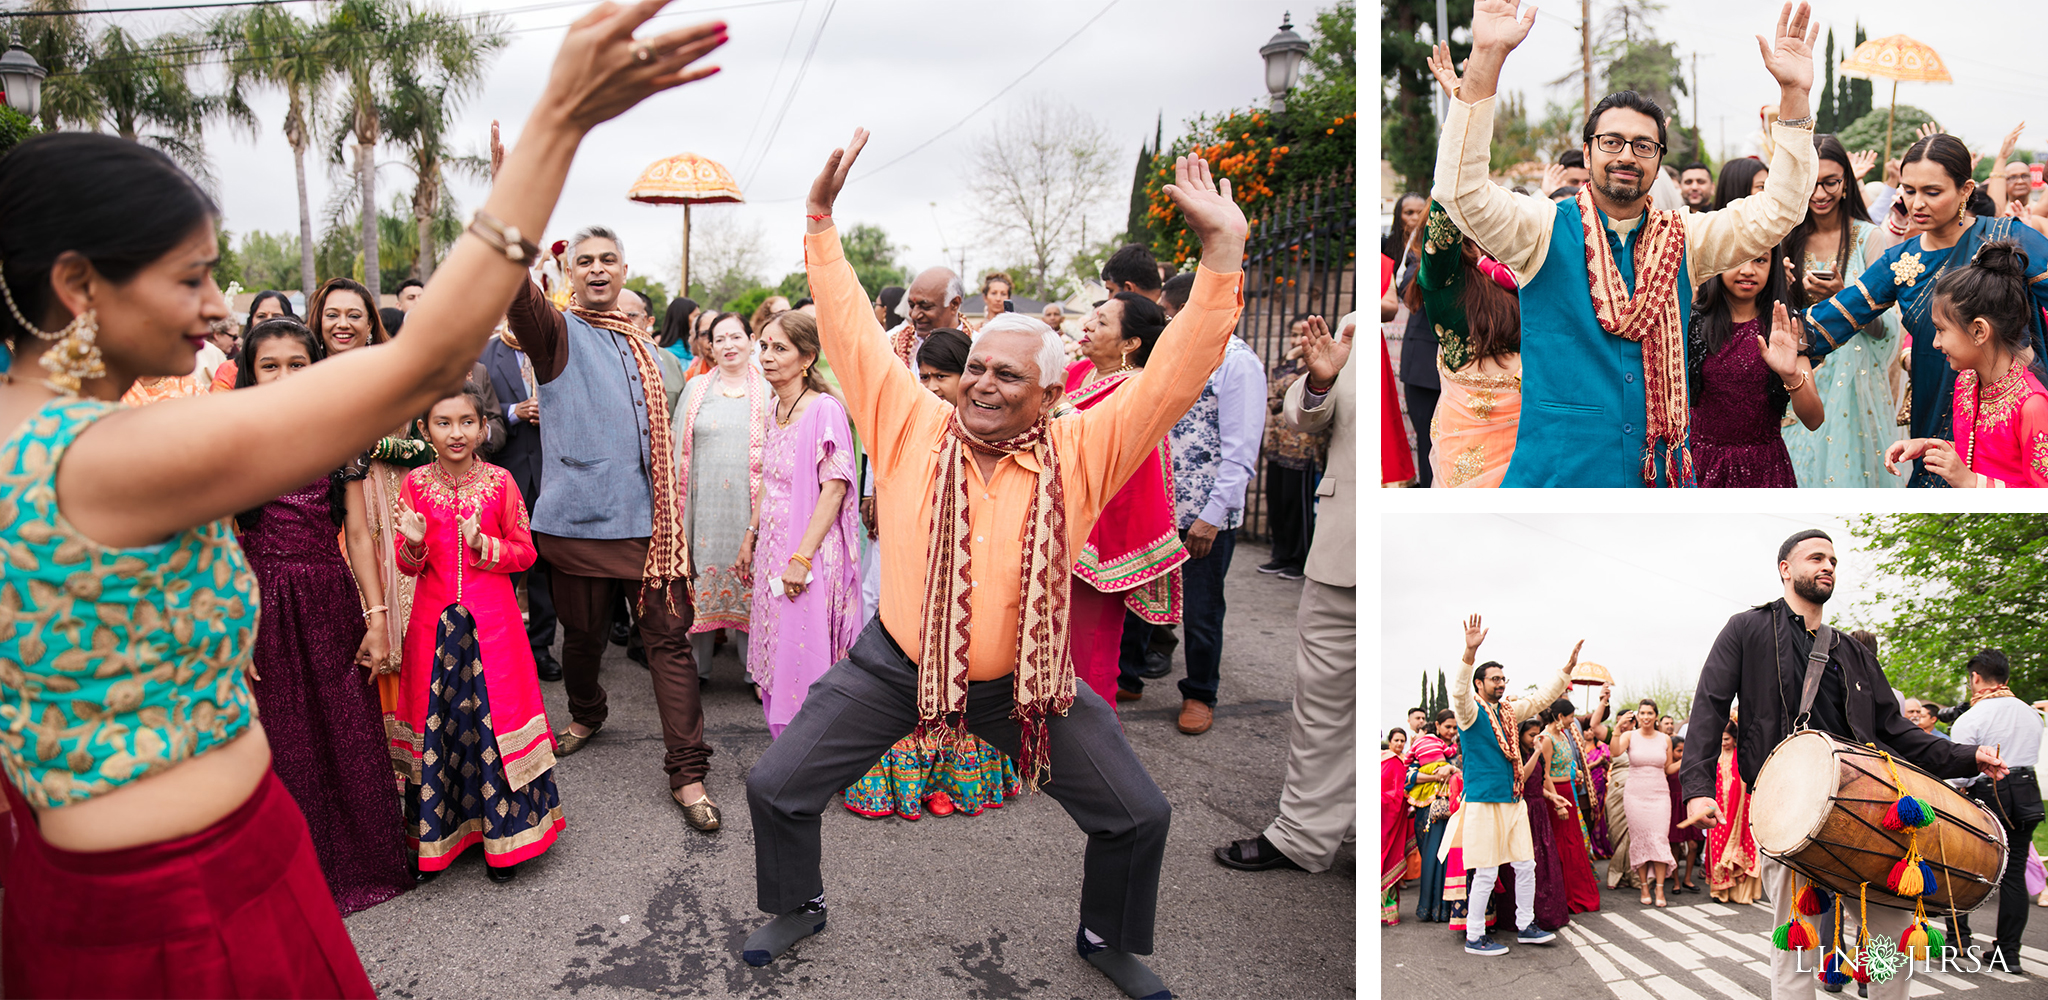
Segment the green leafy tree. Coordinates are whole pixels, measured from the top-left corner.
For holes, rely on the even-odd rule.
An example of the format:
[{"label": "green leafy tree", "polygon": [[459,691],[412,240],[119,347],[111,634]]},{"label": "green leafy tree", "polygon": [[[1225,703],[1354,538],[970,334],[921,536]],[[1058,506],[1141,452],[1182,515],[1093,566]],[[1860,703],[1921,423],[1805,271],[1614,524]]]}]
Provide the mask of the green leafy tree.
[{"label": "green leafy tree", "polygon": [[[1436,84],[1425,63],[1435,38],[1436,12],[1435,0],[1381,0],[1381,53],[1382,79],[1381,110],[1389,141],[1382,149],[1395,171],[1402,176],[1407,190],[1427,191],[1434,173],[1436,150],[1440,129],[1432,104]],[[1472,0],[1451,0],[1446,7],[1449,25],[1470,25],[1474,8]],[[1454,63],[1462,63],[1470,54],[1470,43],[1447,38]]]},{"label": "green leafy tree", "polygon": [[100,113],[100,122],[122,138],[152,146],[170,156],[196,178],[210,183],[212,173],[204,152],[203,129],[209,122],[227,120],[254,129],[254,119],[245,107],[237,107],[221,95],[204,94],[193,88],[191,77],[201,47],[196,40],[177,35],[163,35],[144,41],[117,25],[106,28],[96,41],[93,69],[85,75]]},{"label": "green leafy tree", "polygon": [[721,310],[737,313],[744,316],[750,316],[765,301],[770,297],[779,294],[776,288],[757,285],[742,292],[724,304]]},{"label": "green leafy tree", "polygon": [[29,0],[19,8],[25,12],[45,12],[54,16],[28,17],[13,21],[18,39],[49,75],[44,82],[39,119],[41,132],[56,132],[63,123],[85,128],[95,128],[101,117],[99,98],[93,86],[94,43],[89,33],[90,19],[73,13],[86,9],[80,0]]},{"label": "green leafy tree", "polygon": [[1432,713],[1432,717],[1438,712],[1451,708],[1447,690],[1446,676],[1443,669],[1439,668],[1435,697],[1433,703],[1435,707]]},{"label": "green leafy tree", "polygon": [[243,286],[251,291],[309,289],[301,284],[300,264],[305,257],[298,237],[285,233],[274,234],[261,231],[248,231],[241,238],[238,250]]},{"label": "green leafy tree", "polygon": [[804,271],[789,272],[776,287],[774,293],[788,299],[793,303],[802,298],[810,297],[807,275]]},{"label": "green leafy tree", "polygon": [[1820,134],[1832,134],[1838,130],[1838,123],[1835,90],[1835,68],[1837,64],[1832,27],[1826,32],[1825,53],[1822,63],[1824,74],[1824,83],[1814,112],[1816,119],[1816,132]]},{"label": "green leafy tree", "polygon": [[[1868,151],[1882,155],[1886,147],[1887,116],[1892,112],[1890,108],[1871,111],[1838,132],[1838,139],[1848,152]],[[1920,125],[1933,121],[1933,116],[1919,108],[1908,105],[1898,105],[1891,126],[1891,147],[1895,157],[1914,141],[1914,132]]]},{"label": "green leafy tree", "polygon": [[[1873,110],[1874,91],[1873,82],[1866,78],[1844,77],[1842,91],[1846,92],[1846,104],[1841,96],[1837,100],[1837,124],[1856,122],[1869,115]],[[1854,30],[1854,40],[1850,54],[1867,40],[1866,30],[1857,21]]]},{"label": "green leafy tree", "polygon": [[652,310],[658,326],[663,312],[670,302],[670,293],[665,283],[659,282],[645,275],[630,275],[623,284],[623,287],[642,293],[652,301]]},{"label": "green leafy tree", "polygon": [[907,286],[911,278],[910,271],[896,260],[902,248],[892,243],[883,227],[862,223],[854,225],[843,237],[843,253],[859,279],[863,288],[871,295],[878,294],[881,288],[891,285]]},{"label": "green leafy tree", "polygon": [[0,154],[40,132],[35,122],[10,106],[0,104]]},{"label": "green leafy tree", "polygon": [[1885,569],[1870,600],[1852,610],[1852,620],[1882,634],[1882,661],[1889,679],[1908,695],[1955,704],[1969,657],[1986,648],[2001,649],[2011,659],[2013,691],[2028,701],[2048,697],[2048,521],[2030,514],[1906,514],[1865,514],[1851,527],[1855,535]]},{"label": "green leafy tree", "polygon": [[[381,113],[389,140],[405,150],[407,166],[415,176],[410,205],[417,232],[417,254],[413,271],[423,281],[430,279],[439,257],[433,223],[445,213],[453,215],[454,205],[447,192],[447,174],[451,171],[481,180],[489,180],[489,162],[481,156],[457,154],[449,143],[455,109],[480,80],[479,74],[462,80],[444,79],[436,83],[420,79],[407,67],[393,72],[393,87]],[[490,52],[503,45],[504,34],[480,25],[476,44]],[[472,64],[472,70],[480,74],[480,62]]]},{"label": "green leafy tree", "polygon": [[[209,39],[227,55],[228,101],[246,107],[247,92],[272,87],[284,91],[288,104],[281,126],[293,154],[299,214],[299,287],[309,293],[315,288],[315,238],[305,168],[306,154],[313,144],[317,123],[313,117],[334,71],[333,57],[322,30],[278,5],[265,5],[231,12],[215,20],[208,30]],[[281,280],[266,287],[283,287],[290,283]]]},{"label": "green leafy tree", "polygon": [[1490,169],[1496,173],[1502,172],[1516,164],[1545,159],[1545,153],[1539,146],[1536,127],[1527,116],[1526,98],[1519,91],[1500,95],[1496,113],[1489,160]]},{"label": "green leafy tree", "polygon": [[1149,226],[1145,211],[1148,205],[1145,195],[1145,183],[1153,158],[1159,153],[1163,138],[1163,112],[1155,122],[1155,136],[1147,143],[1142,144],[1138,154],[1131,193],[1126,232],[1133,241],[1150,242]]},{"label": "green leafy tree", "polygon": [[[417,8],[408,0],[340,0],[332,6],[324,26],[341,82],[341,98],[334,117],[338,123],[336,149],[349,136],[354,140],[353,166],[360,205],[365,283],[374,294],[381,287],[380,241],[376,217],[375,150],[384,135],[388,96],[402,74],[419,80],[431,74],[452,85],[466,86],[483,76],[486,59],[497,46],[482,44],[480,22],[432,7]],[[425,245],[417,234],[407,242]]]},{"label": "green leafy tree", "polygon": [[218,258],[213,268],[213,279],[221,287],[225,289],[232,283],[240,282],[246,284],[242,261],[235,250],[231,232],[224,227],[216,229]]}]

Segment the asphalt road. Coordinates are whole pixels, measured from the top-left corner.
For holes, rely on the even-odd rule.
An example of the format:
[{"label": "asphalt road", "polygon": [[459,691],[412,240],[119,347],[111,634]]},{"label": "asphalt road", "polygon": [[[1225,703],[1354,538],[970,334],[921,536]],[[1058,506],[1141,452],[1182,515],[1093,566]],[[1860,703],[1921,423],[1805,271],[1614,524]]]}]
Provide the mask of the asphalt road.
[{"label": "asphalt road", "polygon": [[[1771,997],[1770,969],[1772,912],[1767,902],[1746,905],[1716,904],[1704,893],[1667,896],[1670,906],[1662,911],[1640,905],[1638,890],[1604,889],[1599,912],[1575,914],[1554,943],[1541,946],[1511,944],[1507,956],[1482,957],[1465,954],[1462,939],[1442,923],[1422,923],[1414,920],[1415,891],[1403,891],[1401,925],[1381,928],[1383,997],[1552,1000],[1762,1000]],[[1963,995],[1969,1000],[2036,1000],[2048,993],[2048,909],[2030,905],[2030,922],[2022,944],[2022,976],[2013,976],[1963,963],[1948,970],[1914,971],[1908,993],[1911,998]],[[1973,930],[1979,948],[1988,948],[1997,908],[1993,902],[1972,915]],[[1854,1000],[1857,991],[1852,983],[1839,995],[1814,990],[1813,1000]],[[1595,862],[1595,872],[1604,873],[1604,862]]]},{"label": "asphalt road", "polygon": [[[770,742],[765,723],[729,650],[716,657],[705,697],[706,729],[716,754],[709,786],[723,813],[724,829],[710,836],[691,830],[668,799],[651,689],[643,670],[612,646],[603,667],[612,711],[603,735],[555,769],[569,826],[554,848],[506,885],[491,884],[474,849],[437,881],[348,919],[348,926],[379,995],[400,998],[515,997],[1120,997],[1120,991],[1074,953],[1083,838],[1063,811],[1045,795],[1025,796],[976,817],[866,820],[832,802],[823,819],[830,926],[765,969],[750,968],[738,958],[744,937],[767,917],[755,909],[754,851],[742,777]],[[1348,846],[1331,872],[1234,872],[1214,863],[1211,848],[1260,831],[1275,813],[1284,773],[1300,585],[1255,573],[1267,550],[1247,545],[1237,550],[1229,582],[1222,692],[1213,730],[1196,738],[1175,729],[1180,700],[1169,679],[1151,683],[1144,701],[1124,705],[1125,731],[1175,809],[1161,888],[1153,968],[1178,995],[1191,998],[1340,998],[1356,996],[1356,857]],[[566,725],[566,705],[560,683],[543,685],[551,720]]]}]

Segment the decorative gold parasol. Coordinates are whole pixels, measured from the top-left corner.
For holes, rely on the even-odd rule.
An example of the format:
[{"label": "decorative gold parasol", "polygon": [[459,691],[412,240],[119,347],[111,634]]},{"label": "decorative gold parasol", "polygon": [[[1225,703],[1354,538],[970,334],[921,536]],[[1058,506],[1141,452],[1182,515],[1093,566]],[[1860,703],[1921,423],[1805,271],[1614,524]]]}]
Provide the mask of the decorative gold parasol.
[{"label": "decorative gold parasol", "polygon": [[1837,68],[1842,75],[1870,79],[1884,78],[1892,81],[1891,107],[1888,111],[1886,141],[1882,163],[1889,163],[1891,156],[1891,133],[1895,116],[1897,84],[1901,81],[1943,83],[1954,82],[1940,56],[1930,47],[1903,34],[1869,40],[1858,46]]},{"label": "decorative gold parasol", "polygon": [[692,153],[683,153],[657,161],[645,169],[628,192],[629,200],[651,204],[680,204],[684,206],[684,218],[681,269],[681,295],[688,296],[689,244],[691,208],[694,204],[743,203],[744,198],[736,182],[726,167],[714,160]]},{"label": "decorative gold parasol", "polygon": [[1581,661],[1570,674],[1572,685],[1595,686],[1612,683],[1613,679],[1608,669],[1602,665],[1591,661]]}]

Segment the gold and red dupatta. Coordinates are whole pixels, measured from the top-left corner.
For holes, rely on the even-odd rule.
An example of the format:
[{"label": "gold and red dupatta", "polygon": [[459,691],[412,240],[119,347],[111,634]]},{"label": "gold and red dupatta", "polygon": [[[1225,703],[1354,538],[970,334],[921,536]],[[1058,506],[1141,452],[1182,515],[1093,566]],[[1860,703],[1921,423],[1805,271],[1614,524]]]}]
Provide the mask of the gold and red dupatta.
[{"label": "gold and red dupatta", "polygon": [[1683,328],[1677,285],[1685,257],[1685,231],[1681,212],[1645,208],[1642,229],[1634,243],[1635,293],[1632,297],[1615,261],[1589,187],[1582,188],[1576,200],[1581,216],[1589,284],[1595,316],[1602,330],[1641,344],[1646,402],[1643,477],[1646,485],[1657,485],[1657,449],[1664,449],[1668,484],[1690,486],[1697,482],[1688,441],[1688,409]]}]

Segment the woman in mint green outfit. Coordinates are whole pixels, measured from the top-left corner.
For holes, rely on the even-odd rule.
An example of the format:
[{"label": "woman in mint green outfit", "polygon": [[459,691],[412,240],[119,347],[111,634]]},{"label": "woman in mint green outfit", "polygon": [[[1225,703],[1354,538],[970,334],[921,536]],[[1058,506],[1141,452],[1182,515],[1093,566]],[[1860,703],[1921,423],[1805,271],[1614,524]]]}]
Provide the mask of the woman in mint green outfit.
[{"label": "woman in mint green outfit", "polygon": [[[1904,437],[1886,370],[1901,348],[1896,312],[1888,311],[1857,337],[1816,365],[1812,374],[1825,407],[1826,421],[1812,431],[1795,421],[1784,426],[1783,435],[1800,487],[1904,487],[1905,478],[1884,473],[1883,454],[1891,443]],[[1859,277],[1882,252],[1868,240],[1877,228],[1867,221],[1868,213],[1851,159],[1833,135],[1814,136],[1820,171],[1805,219],[1789,233],[1779,252],[1795,300],[1801,309],[1828,298]]]}]

